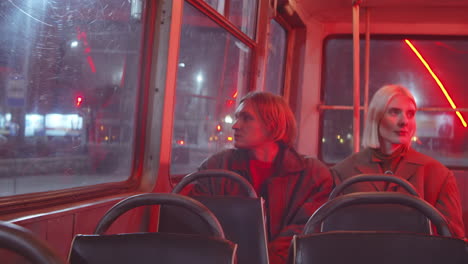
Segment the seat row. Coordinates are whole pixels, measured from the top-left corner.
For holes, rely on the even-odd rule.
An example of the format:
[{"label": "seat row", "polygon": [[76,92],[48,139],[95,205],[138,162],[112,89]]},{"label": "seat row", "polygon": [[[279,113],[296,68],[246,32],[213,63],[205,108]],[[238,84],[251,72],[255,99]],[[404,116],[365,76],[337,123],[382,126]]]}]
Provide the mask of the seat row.
[{"label": "seat row", "polygon": [[[69,258],[70,264],[115,263],[165,263],[169,264],[188,263],[213,263],[268,264],[267,238],[262,198],[258,197],[250,184],[243,178],[232,172],[220,170],[210,170],[189,174],[175,187],[172,194],[158,194],[154,193],[135,195],[120,202],[110,209],[99,222],[93,235],[77,235],[73,242]],[[452,238],[445,219],[436,209],[420,198],[410,183],[396,177],[381,175],[359,175],[344,182],[331,193],[330,199],[311,216],[302,233],[293,237],[288,258],[288,264],[323,263],[468,263],[468,248],[463,240]],[[158,233],[143,233],[106,235],[106,230],[119,216],[136,207],[148,205],[160,205]],[[11,245],[15,242],[22,241],[19,246],[5,248],[20,251],[35,263],[59,263],[60,259],[54,257],[53,251],[42,243],[36,241],[30,247],[24,246],[34,240],[30,232],[12,224],[1,223],[0,236],[0,246]],[[189,197],[177,194],[190,183],[206,177],[225,177],[238,182],[247,193],[247,197],[213,196],[199,196]],[[374,193],[370,192],[339,195],[348,186],[365,181],[390,181],[405,187],[412,196],[399,193],[382,192]],[[39,259],[39,251],[43,252],[45,257]],[[39,250],[31,254],[36,245]],[[6,230],[13,230],[11,234],[7,234]]]}]

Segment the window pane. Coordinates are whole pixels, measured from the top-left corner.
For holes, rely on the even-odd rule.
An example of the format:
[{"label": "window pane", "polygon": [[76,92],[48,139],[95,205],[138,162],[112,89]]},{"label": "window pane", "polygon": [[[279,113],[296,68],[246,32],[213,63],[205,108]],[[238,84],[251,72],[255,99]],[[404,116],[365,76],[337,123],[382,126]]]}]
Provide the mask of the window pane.
[{"label": "window pane", "polygon": [[[468,167],[468,162],[466,158],[468,152],[468,130],[462,126],[457,116],[452,112],[433,112],[419,111],[416,116],[417,131],[412,143],[413,148],[438,160],[447,166],[462,167]],[[323,114],[323,122],[321,152],[321,156],[324,161],[328,163],[336,163],[342,160],[351,154],[353,149],[352,111],[346,110],[325,110]],[[363,128],[361,118],[361,133]]]},{"label": "window pane", "polygon": [[[437,83],[408,45],[404,41],[405,37],[393,38],[373,36],[370,42],[370,65],[369,92],[370,98],[375,91],[385,84],[397,83],[409,88],[416,98],[418,107],[451,107]],[[458,107],[464,108],[468,107],[468,100],[460,100],[464,94],[464,71],[468,66],[468,39],[417,39],[411,41],[441,81],[449,94],[455,102]],[[353,75],[352,52],[352,40],[351,36],[331,38],[325,42],[325,76],[324,80],[325,100],[326,105],[353,105],[353,92],[352,85]],[[361,87],[364,87],[363,68],[361,69]],[[364,67],[364,55],[361,51],[361,66]],[[363,52],[365,43],[361,39],[361,50]],[[363,91],[361,91],[361,103],[363,103]]]},{"label": "window pane", "polygon": [[247,75],[250,63],[251,52],[249,48],[192,6],[186,3],[184,7],[182,30],[181,34],[176,93],[175,115],[173,133],[171,169],[171,175],[178,175],[185,174],[195,170],[205,158],[217,151],[231,146],[232,134],[231,125],[233,121],[233,115],[239,94],[247,90],[248,79]]},{"label": "window pane", "polygon": [[[414,95],[418,106],[424,108],[431,107],[441,111],[419,111],[417,115],[417,137],[413,143],[413,147],[443,162],[449,166],[468,166],[466,159],[468,148],[467,136],[468,128],[463,126],[463,120],[468,121],[468,112],[460,112],[459,116],[451,110],[451,105],[432,75],[416,55],[416,51],[421,55],[442,84],[458,108],[468,108],[468,100],[466,100],[464,85],[466,77],[465,70],[468,66],[468,39],[464,38],[441,37],[435,38],[408,38],[410,42],[406,42],[404,36],[394,37],[373,36],[370,45],[370,63],[369,98],[382,86],[391,83],[400,84],[407,87]],[[325,43],[325,60],[324,97],[326,105],[352,105],[352,36],[329,38]],[[342,120],[338,117],[324,115],[324,131],[326,131],[326,122],[335,122],[339,124]],[[361,41],[361,49],[364,49],[364,41]],[[361,88],[365,79],[361,76]],[[363,92],[361,92],[361,102],[363,102]],[[361,65],[363,65],[363,56],[361,56]],[[330,162],[336,157],[332,156]],[[438,147],[442,151],[436,151]]]},{"label": "window pane", "polygon": [[[419,107],[451,107],[439,86],[423,64],[403,39],[377,39],[371,42],[371,56],[370,95],[374,94],[377,89],[383,85],[389,83],[399,83],[410,89],[414,95]],[[460,100],[464,97],[465,70],[468,65],[468,39],[419,39],[410,41],[423,57],[440,80],[458,107],[468,107],[468,100]],[[383,60],[381,56],[385,56],[388,59]]]},{"label": "window pane", "polygon": [[353,105],[353,66],[352,62],[353,58],[353,54],[352,41],[345,38],[331,38],[326,40],[324,47],[323,87],[324,91],[324,103],[327,105]]},{"label": "window pane", "polygon": [[134,135],[133,131],[138,80],[138,69],[141,38],[143,30],[139,15],[130,1],[121,0],[23,1],[1,1],[0,6],[0,31],[3,37],[0,42],[0,100],[0,196],[4,196],[90,185],[105,182],[114,182],[126,180],[131,172]]},{"label": "window pane", "polygon": [[229,12],[227,16],[229,20],[235,24],[240,30],[253,39],[255,38],[256,30],[257,16],[257,12],[258,0],[230,0]]},{"label": "window pane", "polygon": [[270,27],[270,32],[268,44],[268,57],[266,73],[266,82],[265,90],[276,94],[281,94],[283,90],[284,82],[285,57],[286,51],[287,33],[285,29],[277,22],[275,20],[271,20]]},{"label": "window pane", "polygon": [[225,15],[225,11],[227,2],[229,2],[229,0],[204,0],[204,2],[208,3],[210,6],[217,10],[220,14]]},{"label": "window pane", "polygon": [[254,40],[256,31],[258,0],[203,0],[207,3],[221,14],[226,17],[243,32]]},{"label": "window pane", "polygon": [[458,117],[452,112],[429,112],[419,111],[416,116],[417,124],[417,129],[416,136],[413,140],[412,147],[430,156],[435,158],[447,166],[462,167],[468,167],[468,137],[468,129],[462,126]]},{"label": "window pane", "polygon": [[[353,153],[353,112],[349,110],[323,110],[323,120],[321,144],[321,159],[327,163],[337,163]],[[362,129],[362,120],[361,118],[361,131]]]}]

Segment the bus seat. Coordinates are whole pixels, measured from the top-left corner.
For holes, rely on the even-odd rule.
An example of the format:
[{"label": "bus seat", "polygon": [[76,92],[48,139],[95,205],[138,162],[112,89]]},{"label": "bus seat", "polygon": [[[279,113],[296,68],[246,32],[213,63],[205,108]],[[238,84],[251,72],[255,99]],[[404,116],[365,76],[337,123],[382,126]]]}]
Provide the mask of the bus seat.
[{"label": "bus seat", "polygon": [[[414,208],[395,204],[353,204],[335,211],[324,221],[321,227],[321,232],[337,230],[348,231],[354,230],[369,231],[377,230],[384,231],[394,231],[411,232],[425,234],[432,234],[432,229],[430,223],[426,217]],[[336,186],[329,196],[329,200],[335,199],[339,195],[347,188],[354,184],[362,182],[374,182],[381,181],[402,186],[409,194],[419,198],[419,195],[411,183],[401,178],[389,175],[367,174],[360,174],[347,179],[340,184]]]},{"label": "bus seat", "polygon": [[[50,248],[47,244],[39,239],[29,230],[12,223],[0,221],[0,248],[16,253],[32,263],[39,264],[60,264],[65,263],[58,255],[55,251]],[[3,259],[2,263],[4,263],[5,259]]]},{"label": "bus seat", "polygon": [[[215,216],[202,204],[191,198],[175,194],[162,194],[151,193],[132,196],[118,203],[109,210],[99,222],[93,235],[76,235],[73,241],[69,257],[70,264],[89,264],[106,263],[121,264],[136,263],[143,264],[150,263],[183,264],[187,263],[202,264],[219,263],[232,264],[236,262],[236,255],[237,245],[225,239],[223,230]],[[209,231],[208,236],[197,235],[162,233],[139,233],[107,235],[103,235],[113,222],[121,215],[135,207],[160,204],[166,204],[183,207],[199,216],[206,224]]]},{"label": "bus seat", "polygon": [[293,238],[290,250],[293,249],[289,256],[288,264],[304,264],[308,263],[321,264],[337,264],[348,263],[371,264],[377,263],[382,264],[411,264],[420,263],[443,264],[457,264],[468,263],[467,250],[464,241],[458,239],[445,237],[440,237],[422,234],[391,232],[357,231],[333,231],[311,235],[298,235]]},{"label": "bus seat", "polygon": [[[176,193],[180,192],[189,184],[201,178],[214,177],[226,177],[237,182],[245,191],[248,197],[211,195],[213,196],[193,196],[191,197],[199,201],[211,210],[221,223],[227,239],[238,244],[237,259],[239,264],[268,264],[268,255],[266,233],[266,227],[264,217],[264,207],[262,198],[258,198],[255,191],[248,181],[241,176],[233,172],[225,170],[206,170],[193,173],[185,176],[179,184],[175,186],[173,192]],[[181,208],[176,208],[172,206],[161,206],[159,218],[159,232],[168,232],[192,234],[201,234],[206,233],[206,226],[190,212]]]},{"label": "bus seat", "polygon": [[[333,264],[338,263],[358,263],[362,264],[379,263],[387,264],[394,263],[404,264],[425,263],[443,264],[450,263],[456,264],[467,263],[468,257],[467,246],[463,240],[450,237],[450,232],[444,217],[433,207],[422,199],[399,193],[374,192],[370,193],[354,193],[341,196],[327,202],[314,213],[307,223],[301,235],[294,236],[291,244],[287,264],[293,264],[314,263],[318,264],[327,263]],[[441,236],[403,232],[381,231],[335,231],[316,233],[315,231],[322,222],[335,211],[352,204],[360,204],[363,203],[371,203],[380,204],[395,203],[413,207],[422,213],[433,222]]]}]

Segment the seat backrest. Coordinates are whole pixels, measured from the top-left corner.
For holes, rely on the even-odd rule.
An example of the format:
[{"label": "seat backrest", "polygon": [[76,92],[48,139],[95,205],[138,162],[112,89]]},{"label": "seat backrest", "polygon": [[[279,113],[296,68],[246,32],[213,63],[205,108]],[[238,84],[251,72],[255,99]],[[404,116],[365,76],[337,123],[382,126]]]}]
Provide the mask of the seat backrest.
[{"label": "seat backrest", "polygon": [[[119,264],[136,263],[163,263],[174,264],[197,263],[235,263],[237,245],[229,241],[225,240],[222,228],[215,216],[204,206],[196,200],[178,194],[158,194],[152,193],[132,196],[118,203],[107,212],[97,225],[94,235],[77,235],[73,241],[69,257],[70,264],[115,263]],[[167,204],[184,208],[197,215],[207,227],[208,235],[188,235],[160,233],[144,233],[109,235],[103,235],[113,221],[130,209],[140,206],[158,204]]]},{"label": "seat backrest", "polygon": [[[241,187],[245,189],[245,193],[249,194],[249,197],[229,196],[191,196],[206,206],[218,219],[225,233],[227,239],[238,244],[237,257],[238,264],[268,264],[268,254],[263,199],[257,197],[255,191],[248,181],[239,175],[233,172],[224,170],[206,170],[187,175],[174,189],[175,192],[180,192],[187,185],[201,178],[214,177],[225,177],[240,183]],[[160,211],[158,228],[159,232],[167,232],[191,234],[206,234],[206,225],[196,218],[194,214],[185,210],[171,206],[161,206]]]},{"label": "seat backrest", "polygon": [[[263,210],[263,202],[261,198],[218,196],[194,196],[193,198],[199,201],[212,211],[219,221],[225,233],[226,239],[238,244],[237,259],[239,264],[268,264],[267,246],[265,226]],[[192,213],[182,209],[171,206],[161,206],[158,230],[159,232],[193,234],[206,234],[207,230],[205,225]]]},{"label": "seat backrest", "polygon": [[[427,218],[417,210],[411,207],[403,206],[396,204],[380,204],[376,205],[370,204],[356,204],[341,208],[329,215],[322,225],[322,232],[337,230],[347,231],[354,230],[364,230],[396,231],[432,234],[431,226]],[[360,174],[347,179],[337,186],[335,188],[330,195],[329,200],[335,199],[339,195],[347,188],[354,184],[362,182],[372,182],[383,181],[389,183],[394,183],[401,186],[410,194],[419,197],[419,195],[412,184],[401,178],[391,175],[365,174]]]},{"label": "seat backrest", "polygon": [[[304,228],[303,234],[316,232],[319,228],[330,216],[344,208],[357,205],[386,205],[390,204],[398,206],[410,208],[416,210],[431,221],[437,228],[438,233],[445,236],[451,236],[451,234],[445,219],[438,210],[428,203],[420,198],[399,193],[387,192],[360,192],[340,196],[323,204],[309,219]],[[398,219],[398,215],[391,219]],[[380,219],[386,224],[385,219]]]},{"label": "seat backrest", "polygon": [[299,235],[294,237],[291,244],[288,264],[306,264],[310,263],[319,264],[337,264],[348,263],[371,264],[379,263],[380,264],[409,264],[420,263],[443,264],[457,264],[468,263],[468,252],[464,241],[457,239],[445,237],[439,237],[421,234],[417,234],[397,232],[342,231],[335,231],[315,234]]},{"label": "seat backrest", "polygon": [[429,221],[425,216],[415,209],[403,206],[392,204],[379,204],[377,205],[371,204],[365,205],[352,205],[340,209],[332,214],[321,224],[321,232],[334,231],[350,231],[354,230],[369,231],[394,231],[409,232],[425,234],[432,234],[432,230]]},{"label": "seat backrest", "polygon": [[47,244],[39,239],[30,231],[20,226],[8,222],[0,221],[0,248],[11,251],[25,258],[33,263],[42,264],[59,264],[64,263],[54,250],[50,248]]}]

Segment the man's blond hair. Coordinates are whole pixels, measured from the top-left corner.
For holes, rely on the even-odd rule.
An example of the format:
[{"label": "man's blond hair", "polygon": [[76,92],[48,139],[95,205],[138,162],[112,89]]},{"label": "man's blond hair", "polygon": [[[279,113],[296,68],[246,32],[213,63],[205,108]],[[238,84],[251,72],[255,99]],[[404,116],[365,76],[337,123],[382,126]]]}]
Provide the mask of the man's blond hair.
[{"label": "man's blond hair", "polygon": [[293,146],[296,135],[297,127],[295,118],[289,106],[283,97],[267,92],[253,92],[249,93],[241,99],[240,103],[248,104],[254,108],[273,140],[291,146]]}]

